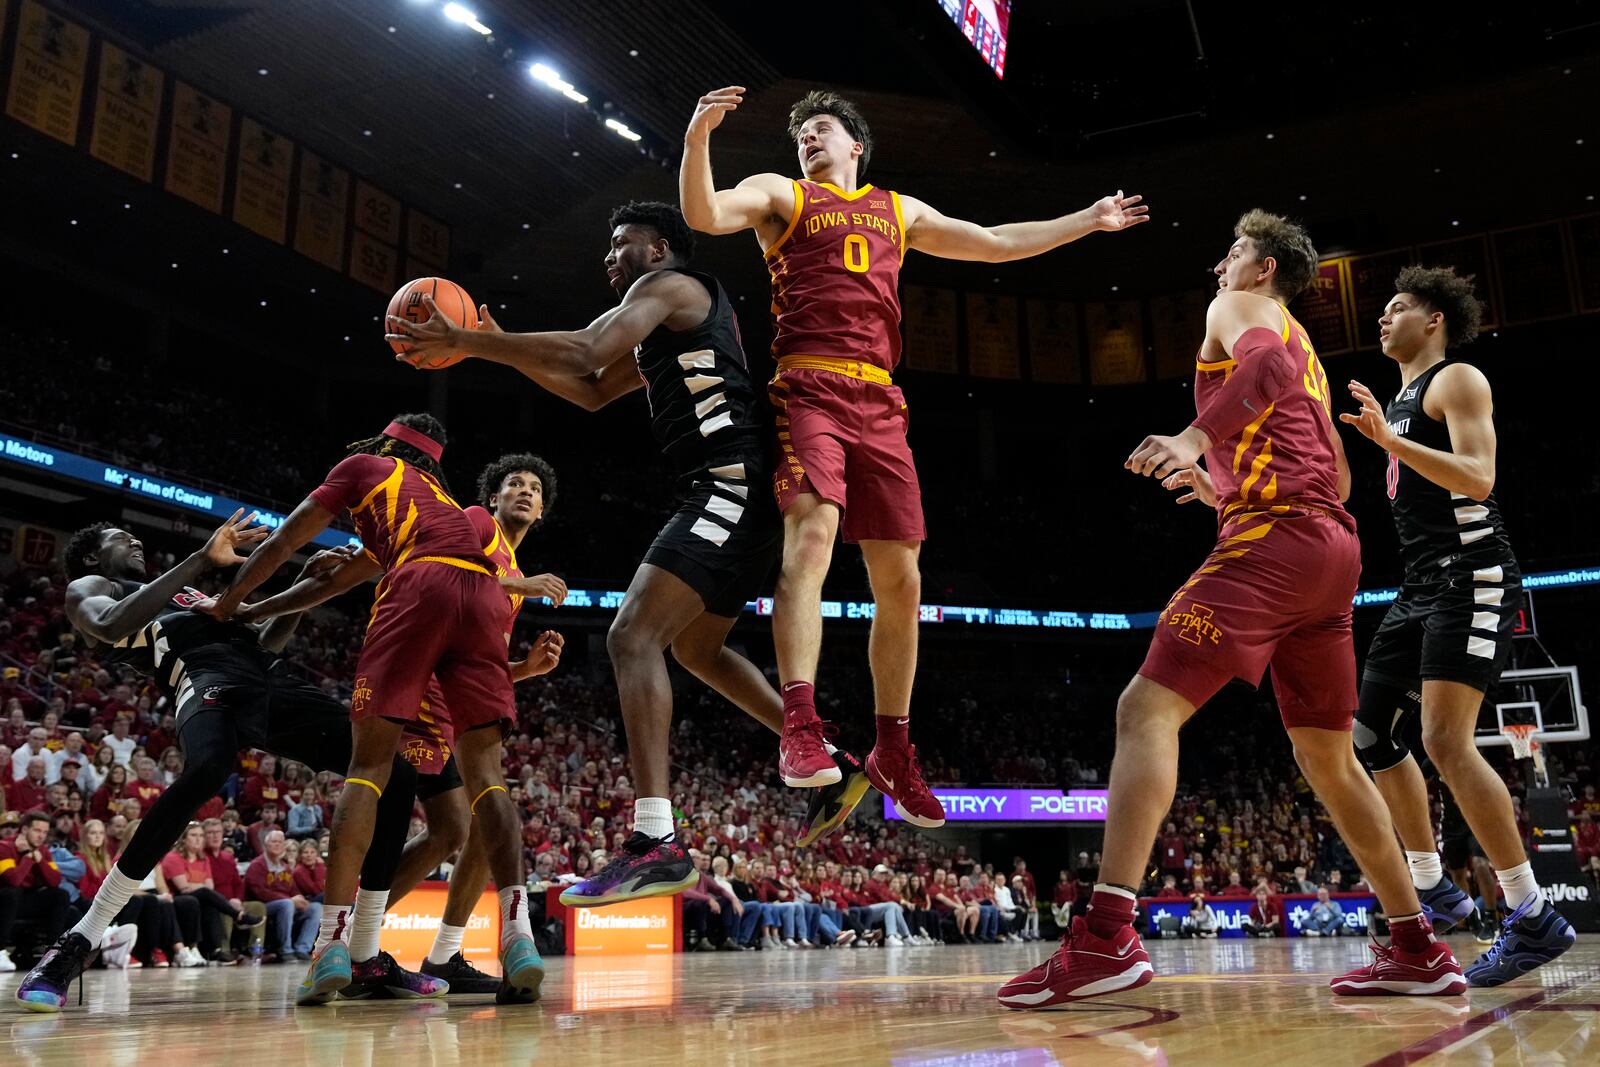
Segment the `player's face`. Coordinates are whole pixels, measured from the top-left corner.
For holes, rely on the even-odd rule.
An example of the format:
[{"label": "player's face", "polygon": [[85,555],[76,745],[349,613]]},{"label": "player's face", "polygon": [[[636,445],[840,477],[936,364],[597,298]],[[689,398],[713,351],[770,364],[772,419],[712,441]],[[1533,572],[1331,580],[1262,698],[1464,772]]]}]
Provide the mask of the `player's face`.
[{"label": "player's face", "polygon": [[1388,304],[1379,319],[1380,345],[1384,353],[1392,358],[1407,359],[1420,351],[1433,331],[1442,327],[1442,315],[1428,311],[1414,295],[1400,292]]},{"label": "player's face", "polygon": [[833,116],[823,114],[814,116],[803,124],[797,139],[797,155],[802,172],[808,177],[820,180],[853,168],[853,161],[860,155],[860,147],[840,120]]},{"label": "player's face", "polygon": [[1254,291],[1259,284],[1266,267],[1260,260],[1250,237],[1240,237],[1232,244],[1223,259],[1213,267],[1213,272],[1219,280],[1219,292],[1231,290]]},{"label": "player's face", "polygon": [[97,552],[100,573],[108,577],[139,577],[145,573],[145,559],[142,542],[126,531],[114,528],[103,531]]},{"label": "player's face", "polygon": [[541,479],[531,471],[519,471],[506,475],[494,499],[494,510],[497,518],[503,521],[509,519],[530,525],[538,521],[542,516],[544,508],[543,488]]},{"label": "player's face", "polygon": [[654,269],[665,259],[664,246],[650,231],[631,224],[621,224],[614,229],[609,250],[604,260],[610,285],[620,295],[624,294],[638,278]]}]

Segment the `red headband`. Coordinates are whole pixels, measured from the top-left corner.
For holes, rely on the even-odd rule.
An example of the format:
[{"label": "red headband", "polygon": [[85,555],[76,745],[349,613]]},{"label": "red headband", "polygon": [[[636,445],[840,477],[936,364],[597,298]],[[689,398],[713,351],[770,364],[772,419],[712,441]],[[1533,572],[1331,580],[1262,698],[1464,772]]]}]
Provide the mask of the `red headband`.
[{"label": "red headband", "polygon": [[384,429],[384,435],[408,444],[429,456],[437,463],[442,459],[443,446],[421,432],[397,422],[390,422]]}]

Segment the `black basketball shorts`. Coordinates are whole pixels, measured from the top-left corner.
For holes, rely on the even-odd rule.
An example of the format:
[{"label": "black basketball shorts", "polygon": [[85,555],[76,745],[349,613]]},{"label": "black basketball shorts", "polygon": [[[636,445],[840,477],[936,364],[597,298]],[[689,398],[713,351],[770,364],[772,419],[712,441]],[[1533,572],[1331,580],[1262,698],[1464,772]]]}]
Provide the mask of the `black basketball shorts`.
[{"label": "black basketball shorts", "polygon": [[1390,607],[1370,645],[1364,668],[1364,677],[1398,686],[1408,686],[1420,681],[1439,680],[1457,682],[1488,693],[1511,660],[1512,634],[1522,602],[1521,576],[1515,565],[1449,573],[1439,581],[1406,584]]},{"label": "black basketball shorts", "polygon": [[710,614],[734,618],[760,593],[782,551],[782,521],[770,490],[770,467],[759,455],[746,455],[714,463],[682,479],[674,513],[644,556],[643,562],[661,568],[677,576],[698,593]]}]

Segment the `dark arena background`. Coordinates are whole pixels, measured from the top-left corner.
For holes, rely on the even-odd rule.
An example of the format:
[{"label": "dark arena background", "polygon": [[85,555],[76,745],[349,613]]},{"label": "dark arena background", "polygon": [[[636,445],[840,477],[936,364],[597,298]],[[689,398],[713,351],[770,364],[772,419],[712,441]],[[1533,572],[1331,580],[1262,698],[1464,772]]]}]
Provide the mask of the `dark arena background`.
[{"label": "dark arena background", "polygon": [[[685,0],[0,0],[0,253],[12,305],[0,326],[0,989],[11,1003],[6,1063],[41,1065],[264,1057],[283,1064],[718,1063],[894,1065],[1592,1063],[1600,1058],[1600,783],[1583,694],[1600,679],[1600,475],[1591,423],[1600,316],[1600,25],[1590,5],[1294,4],[912,0],[806,7]],[[623,730],[612,626],[634,573],[682,488],[653,436],[644,389],[592,413],[485,359],[427,372],[398,361],[384,339],[389,298],[411,278],[449,278],[509,332],[579,330],[618,302],[607,276],[612,210],[633,200],[679,204],[686,129],[702,95],[726,85],[746,90],[709,139],[717,188],[757,173],[798,174],[789,107],[817,87],[848,97],[872,126],[871,183],[982,226],[1058,218],[1120,191],[1143,196],[1148,222],[1009,263],[906,255],[900,281],[903,389],[926,522],[910,738],[945,825],[920,830],[873,789],[844,824],[804,847],[811,790],[784,787],[775,736],[669,657],[673,833],[705,873],[682,894],[580,909],[557,898],[626,850],[637,784]],[[1238,216],[1255,207],[1303,223],[1318,251],[1312,284],[1288,305],[1321,359],[1333,415],[1359,410],[1346,383],[1365,382],[1384,404],[1401,386],[1378,325],[1405,266],[1447,267],[1474,278],[1481,336],[1449,354],[1479,369],[1493,390],[1495,497],[1524,577],[1506,671],[1479,711],[1475,740],[1505,786],[1543,898],[1578,930],[1566,955],[1504,985],[1437,997],[1339,997],[1328,982],[1390,942],[1384,908],[1297,763],[1270,687],[1231,682],[1182,730],[1176,794],[1135,891],[1153,983],[1044,1013],[997,1002],[1001,984],[1050,958],[1099,883],[1120,699],[1180,588],[1218,536],[1213,513],[1123,466],[1147,435],[1177,434],[1195,418],[1196,357]],[[504,453],[536,453],[556,472],[549,508],[516,552],[523,574],[560,576],[562,606],[530,595],[509,638],[515,662],[548,630],[565,637],[559,667],[518,684],[502,755],[544,981],[538,1003],[497,1004],[492,994],[294,1004],[314,936],[343,775],[243,748],[193,818],[224,820],[223,844],[196,859],[179,842],[137,891],[171,926],[119,919],[57,1011],[25,1012],[23,976],[89,908],[104,869],[185,766],[192,732],[169,689],[118,661],[68,616],[66,546],[74,531],[104,521],[142,542],[144,581],[183,564],[238,507],[276,529],[347,451],[402,412],[431,413],[449,433],[442,468],[456,502],[479,505],[478,472]],[[862,758],[873,746],[872,584],[855,545],[838,543],[825,576],[816,710]],[[1383,448],[1340,423],[1362,556],[1353,627],[1358,662],[1404,579]],[[775,296],[756,240],[699,232],[693,264],[726,288],[768,436]],[[275,667],[360,713],[357,662],[375,595],[369,583],[306,614]],[[383,918],[382,948],[413,969],[430,953],[459,856],[453,850]],[[1476,842],[1457,877],[1477,911],[1441,940],[1467,968],[1517,919]],[[727,639],[776,686],[775,562]],[[463,959],[495,977],[503,907],[489,885],[466,926]],[[260,593],[285,589],[308,553],[355,537],[346,512]],[[181,907],[207,862],[226,914]],[[1434,832],[1451,835],[1438,773],[1424,762]],[[1502,728],[1532,725],[1536,756],[1517,759]],[[1219,619],[1191,610],[1182,637],[1200,643]],[[232,573],[207,567],[189,585],[216,596]],[[285,829],[294,890],[267,851]],[[417,803],[409,835],[444,833]]]}]

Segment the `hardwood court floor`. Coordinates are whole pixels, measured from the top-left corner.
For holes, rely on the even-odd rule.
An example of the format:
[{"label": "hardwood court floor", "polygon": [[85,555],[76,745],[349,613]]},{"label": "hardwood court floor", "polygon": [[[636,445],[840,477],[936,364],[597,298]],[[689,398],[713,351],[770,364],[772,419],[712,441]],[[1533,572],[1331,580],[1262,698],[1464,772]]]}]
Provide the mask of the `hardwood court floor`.
[{"label": "hardwood court floor", "polygon": [[[489,997],[455,998],[443,1003],[357,1002],[296,1011],[288,999],[303,970],[297,966],[90,972],[85,1006],[48,1018],[14,1011],[2,1019],[12,1051],[0,1063],[42,1067],[103,1064],[271,1064],[275,1067],[487,1067],[491,1065],[811,1065],[884,1064],[896,1067],[1047,1067],[1058,1064],[1272,1065],[1518,1064],[1600,1064],[1600,937],[1588,936],[1556,964],[1499,990],[1473,990],[1465,998],[1333,998],[1326,988],[1327,977],[1361,959],[1361,941],[1171,942],[1150,945],[1160,978],[1133,994],[1053,1012],[1016,1014],[996,1007],[993,993],[1003,979],[1043,958],[1052,945],[700,954],[663,958],[552,960],[541,1005],[496,1008]],[[1476,956],[1476,942],[1457,938],[1457,955]],[[0,979],[8,1009],[16,975]]]}]

